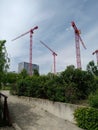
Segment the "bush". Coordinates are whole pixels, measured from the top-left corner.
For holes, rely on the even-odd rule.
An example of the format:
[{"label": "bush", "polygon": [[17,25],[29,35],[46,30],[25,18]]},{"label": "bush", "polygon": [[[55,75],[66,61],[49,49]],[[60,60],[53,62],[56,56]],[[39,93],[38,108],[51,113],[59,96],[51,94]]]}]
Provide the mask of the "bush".
[{"label": "bush", "polygon": [[94,94],[90,94],[88,101],[90,105],[91,106],[97,108],[98,108],[98,89]]},{"label": "bush", "polygon": [[86,108],[79,108],[75,110],[74,116],[76,120],[78,126],[84,129],[89,130],[98,130],[98,109],[93,108],[89,108],[85,107]]},{"label": "bush", "polygon": [[[72,103],[78,103],[79,101],[87,99],[89,95],[91,92],[95,92],[98,86],[98,80],[97,76],[95,80],[95,78],[92,74],[87,72],[88,71],[83,71],[79,69],[75,69],[75,67],[74,66],[70,66],[62,72],[56,75],[52,74],[53,73],[48,73],[48,75],[43,75],[39,76],[38,73],[33,74],[33,76],[28,76],[25,70],[22,71],[21,74],[17,75],[10,75],[10,80],[7,81],[12,84],[11,88],[11,92],[12,94],[16,94],[19,96],[27,96],[32,97],[50,99],[48,100],[56,101]],[[13,78],[14,76],[14,80]]]},{"label": "bush", "polygon": [[76,89],[76,84],[72,82],[72,83],[66,85],[65,88],[65,98],[66,98],[65,102],[72,103],[77,103],[78,102],[78,98],[79,92],[77,88]]},{"label": "bush", "polygon": [[17,95],[17,84],[15,83],[11,84],[10,85],[10,94],[15,95]]},{"label": "bush", "polygon": [[20,79],[17,83],[17,92],[18,96],[29,96],[29,91],[28,93],[29,89],[28,91],[28,86],[31,86],[31,82],[25,79]]}]

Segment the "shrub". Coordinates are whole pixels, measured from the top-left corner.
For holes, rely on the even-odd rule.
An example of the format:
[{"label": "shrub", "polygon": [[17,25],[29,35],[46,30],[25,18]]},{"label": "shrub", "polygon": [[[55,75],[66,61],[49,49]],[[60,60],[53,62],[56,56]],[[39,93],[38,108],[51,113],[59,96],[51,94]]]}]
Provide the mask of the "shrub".
[{"label": "shrub", "polygon": [[75,110],[74,116],[78,126],[84,129],[89,130],[98,130],[98,109],[93,108],[89,108],[85,107],[86,108],[79,108]]},{"label": "shrub", "polygon": [[20,79],[17,84],[18,85],[17,92],[18,96],[27,96],[27,91],[28,93],[27,89],[28,83],[25,79]]},{"label": "shrub", "polygon": [[98,89],[94,94],[90,94],[88,101],[90,105],[91,106],[97,108],[98,108]]},{"label": "shrub", "polygon": [[17,85],[18,84],[14,83],[10,85],[10,93],[13,95],[17,95]]},{"label": "shrub", "polygon": [[79,93],[77,87],[76,89],[76,84],[72,82],[72,83],[66,85],[65,88],[65,98],[66,98],[65,102],[72,103],[76,103],[78,101],[78,97]]}]

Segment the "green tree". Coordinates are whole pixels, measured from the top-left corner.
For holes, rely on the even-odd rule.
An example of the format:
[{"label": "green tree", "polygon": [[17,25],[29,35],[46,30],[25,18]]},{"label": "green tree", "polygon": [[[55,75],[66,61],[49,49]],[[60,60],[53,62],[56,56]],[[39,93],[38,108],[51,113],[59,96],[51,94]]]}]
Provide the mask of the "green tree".
[{"label": "green tree", "polygon": [[64,82],[65,82],[69,83],[73,81],[73,79],[75,71],[75,67],[72,65],[68,66],[66,67],[68,68],[64,69],[66,70],[61,73],[61,77],[63,81]]},{"label": "green tree", "polygon": [[95,76],[98,76],[98,66],[95,65],[94,61],[90,61],[87,66],[87,71]]},{"label": "green tree", "polygon": [[91,106],[97,108],[98,108],[98,91],[97,89],[95,93],[91,93],[89,96],[88,101],[90,105]]},{"label": "green tree", "polygon": [[15,84],[19,78],[19,74],[11,72],[9,72],[6,74],[6,78],[5,78],[7,83],[11,84]]},{"label": "green tree", "polygon": [[[66,70],[61,73],[61,78],[64,85],[68,84],[67,85],[65,96],[67,92],[69,94],[71,95],[72,94],[68,92],[72,91],[75,97],[73,97],[78,99],[78,100],[87,98],[87,97],[91,91],[95,91],[96,87],[94,77],[92,74],[87,72],[88,71],[83,71],[79,69],[75,69],[75,67],[71,65],[72,66],[68,66]],[[73,91],[74,90],[76,91]]]},{"label": "green tree", "polygon": [[36,75],[34,76],[39,76],[39,73],[37,69],[34,69],[33,76]]},{"label": "green tree", "polygon": [[1,42],[0,40],[0,87],[3,79],[4,72],[5,73],[6,73],[9,67],[9,63],[10,61],[8,57],[7,51],[5,46],[6,40],[2,40]]},{"label": "green tree", "polygon": [[20,77],[23,79],[25,79],[28,75],[27,71],[25,70],[27,69],[23,69],[20,74]]}]

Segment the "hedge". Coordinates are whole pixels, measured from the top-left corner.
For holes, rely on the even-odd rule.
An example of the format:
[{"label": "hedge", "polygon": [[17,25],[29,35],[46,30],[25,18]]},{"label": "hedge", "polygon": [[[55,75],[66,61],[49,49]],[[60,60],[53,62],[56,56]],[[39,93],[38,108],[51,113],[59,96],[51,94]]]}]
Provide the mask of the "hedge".
[{"label": "hedge", "polygon": [[85,107],[86,108],[79,108],[75,110],[74,116],[78,126],[86,130],[98,130],[98,109],[93,108],[89,108]]},{"label": "hedge", "polygon": [[91,107],[98,108],[98,89],[95,93],[91,94],[90,95],[88,101],[88,102]]}]

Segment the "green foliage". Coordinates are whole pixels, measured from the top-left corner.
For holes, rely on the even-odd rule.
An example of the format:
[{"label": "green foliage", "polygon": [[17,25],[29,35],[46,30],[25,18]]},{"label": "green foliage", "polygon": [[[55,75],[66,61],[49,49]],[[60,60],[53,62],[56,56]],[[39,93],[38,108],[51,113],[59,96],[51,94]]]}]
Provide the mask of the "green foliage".
[{"label": "green foliage", "polygon": [[6,49],[5,44],[6,41],[4,40],[2,41],[0,41],[0,72],[2,72],[6,70],[7,68],[8,70],[9,65],[8,67],[9,58],[8,58]]},{"label": "green foliage", "polygon": [[87,66],[87,71],[95,76],[98,76],[98,66],[95,65],[94,61],[90,61]]},{"label": "green foliage", "polygon": [[79,94],[77,87],[77,85],[73,82],[69,84],[66,84],[65,89],[65,95],[66,99],[65,102],[72,103],[76,103],[78,100],[78,92]]},{"label": "green foliage", "polygon": [[34,69],[33,76],[39,76],[39,73],[37,69]]},{"label": "green foliage", "polygon": [[75,110],[74,116],[76,120],[78,126],[86,130],[98,130],[98,109],[90,108],[79,108]]},{"label": "green foliage", "polygon": [[64,88],[60,82],[59,83],[60,79],[59,77],[55,75],[50,75],[52,76],[51,78],[49,73],[48,77],[49,75],[49,80],[47,81],[45,85],[46,87],[46,94],[48,98],[49,99],[53,101],[60,101],[64,102],[65,100],[65,96],[64,95],[65,91],[64,93]]},{"label": "green foliage", "polygon": [[11,88],[12,91],[15,95],[15,93],[19,95],[26,96],[41,98],[48,99],[54,101],[66,102],[73,103],[77,103],[81,100],[87,99],[89,94],[92,92],[95,92],[98,87],[98,79],[96,75],[96,77],[87,71],[83,71],[79,69],[74,69],[76,68],[73,65],[69,66],[68,66],[66,70],[57,75],[51,74],[53,73],[49,73],[46,75],[39,75],[35,72],[36,73],[32,76],[28,76],[28,75],[24,69],[21,73],[22,74],[17,75],[16,78],[13,76],[11,76],[15,78],[10,78],[13,83],[12,87]]},{"label": "green foliage", "polygon": [[31,85],[29,83],[29,82],[24,79],[20,79],[17,83],[17,92],[18,96],[28,96],[28,91],[27,86]]},{"label": "green foliage", "polygon": [[19,80],[19,75],[17,73],[9,72],[8,72],[5,77],[6,83],[12,84],[17,82],[18,78]]},{"label": "green foliage", "polygon": [[29,84],[28,89],[29,96],[34,97],[40,97],[40,81],[38,77],[36,76],[32,76],[34,77],[28,77],[30,78],[26,79]]},{"label": "green foliage", "polygon": [[10,84],[10,93],[14,95],[17,95],[18,94],[17,90],[18,92],[18,87],[16,83],[12,83],[14,84]]},{"label": "green foliage", "polygon": [[[87,98],[87,97],[91,91],[95,91],[96,89],[96,87],[93,75],[85,71],[83,71],[79,69],[75,69],[74,66],[68,66],[66,70],[61,73],[61,77],[64,84],[67,83],[67,86],[71,86],[71,90],[72,89],[74,88],[77,94],[76,96],[78,100]],[[72,85],[73,83],[73,87]]]},{"label": "green foliage", "polygon": [[89,101],[90,106],[97,108],[98,108],[98,89],[95,93],[91,93],[89,96],[88,103]]},{"label": "green foliage", "polygon": [[23,69],[20,74],[20,78],[25,79],[28,75],[27,71],[25,70],[27,69]]},{"label": "green foliage", "polygon": [[20,78],[20,75],[12,72],[8,72],[3,79],[4,84],[4,88],[3,86],[2,89],[9,88],[10,89],[10,93],[13,94],[17,94],[17,82]]},{"label": "green foliage", "polygon": [[0,41],[0,86],[1,88],[1,83],[4,77],[4,73],[6,72],[9,67],[9,60],[6,49],[5,44],[6,41],[4,40],[2,41]]},{"label": "green foliage", "polygon": [[44,76],[42,81],[42,77],[36,76],[31,76],[33,77],[28,77],[24,79],[20,79],[17,84],[18,88],[18,95],[26,96],[35,97],[46,97],[44,96],[43,96],[44,94],[45,96],[42,84],[43,80],[45,81]]},{"label": "green foliage", "polygon": [[8,85],[4,86],[2,86],[2,90],[10,90],[12,88]]}]

